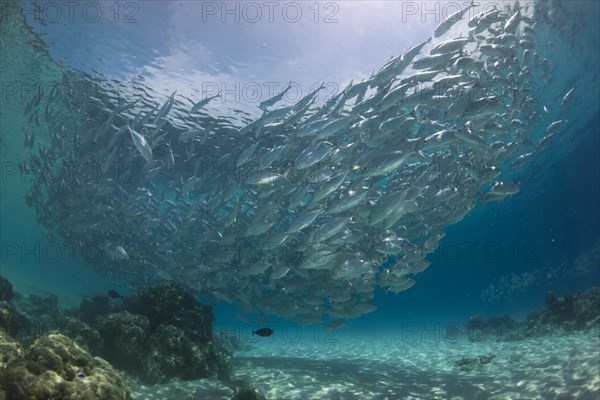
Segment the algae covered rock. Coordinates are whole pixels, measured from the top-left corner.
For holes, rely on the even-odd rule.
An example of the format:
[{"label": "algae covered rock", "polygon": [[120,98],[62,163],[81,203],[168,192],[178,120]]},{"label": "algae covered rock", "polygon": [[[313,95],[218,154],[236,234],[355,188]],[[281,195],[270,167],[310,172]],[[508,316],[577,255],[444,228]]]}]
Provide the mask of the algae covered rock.
[{"label": "algae covered rock", "polygon": [[0,367],[0,387],[7,399],[21,400],[63,399],[76,400],[93,400],[97,399],[124,400],[131,399],[129,390],[123,378],[104,360],[92,357],[89,353],[70,339],[63,335],[50,335],[39,338],[24,352],[17,343],[6,337],[0,343],[1,353],[6,360],[3,368]]},{"label": "algae covered rock", "polygon": [[190,379],[195,379],[212,376],[211,374],[204,351],[196,344],[192,342],[188,336],[180,329],[171,325],[161,325],[152,336],[148,339],[148,347],[143,363],[144,380],[151,383],[163,383],[168,381],[173,378]]},{"label": "algae covered rock", "polygon": [[13,298],[14,294],[11,283],[7,279],[0,276],[0,331],[4,330],[8,332],[11,328],[11,321],[14,317],[15,313],[14,307],[11,302]]},{"label": "algae covered rock", "polygon": [[6,365],[11,359],[18,358],[22,356],[23,352],[21,345],[10,337],[4,332],[0,331],[0,377]]},{"label": "algae covered rock", "polygon": [[[231,351],[212,335],[212,323],[214,319],[211,307],[203,304],[192,295],[174,284],[167,286],[154,286],[146,290],[124,298],[122,304],[117,307],[121,311],[107,314],[96,318],[94,325],[98,332],[102,343],[99,354],[110,362],[137,377],[145,383],[165,383],[175,379],[199,379],[209,377],[217,377],[226,383],[232,381],[233,361]],[[101,305],[96,308],[105,312],[106,308]]]},{"label": "algae covered rock", "polygon": [[238,385],[239,383],[233,376],[234,369],[233,352],[228,347],[229,343],[221,336],[216,336],[206,347],[207,360],[212,369],[216,374],[220,381],[228,385]]},{"label": "algae covered rock", "polygon": [[212,332],[212,323],[214,319],[211,306],[205,305],[177,285],[168,286],[154,286],[145,291],[123,298],[123,309],[129,312],[147,317],[150,323],[150,328],[152,332],[160,325],[172,325],[183,330],[198,343],[205,343],[211,340]]},{"label": "algae covered rock", "polygon": [[131,371],[139,371],[141,368],[142,357],[145,352],[145,347],[149,334],[149,322],[146,317],[126,312],[120,312],[101,317],[98,320],[96,326],[103,340],[103,344],[101,352],[102,356],[110,360],[115,366]]},{"label": "algae covered rock", "polygon": [[7,307],[3,307],[3,303],[0,303],[0,330],[8,331],[10,324],[11,316],[10,312]]},{"label": "algae covered rock", "polygon": [[573,329],[578,330],[588,330],[596,328],[600,328],[600,287],[594,287],[578,295],[574,304],[574,312],[575,316]]},{"label": "algae covered rock", "polygon": [[51,333],[56,333],[63,334],[74,340],[87,350],[94,354],[98,354],[101,350],[103,344],[103,340],[98,331],[92,326],[76,318],[70,317],[64,317],[59,319],[58,323],[48,331]]},{"label": "algae covered rock", "polygon": [[600,288],[594,287],[582,293],[578,292],[566,295],[562,297],[558,297],[552,293],[548,293],[546,297],[546,308],[536,310],[530,313],[527,317],[523,328],[526,337],[540,336],[550,334],[577,331],[588,331],[594,329],[600,329]]},{"label": "algae covered rock", "polygon": [[[233,375],[232,349],[240,345],[230,341],[226,341],[212,335],[213,310],[177,285],[155,286],[117,302],[111,300],[105,295],[98,295],[83,300],[78,310],[60,311],[56,296],[43,298],[38,296],[21,297],[17,304],[35,321],[30,323],[27,318],[21,323],[13,323],[19,315],[13,302],[0,301],[0,327],[7,331],[25,347],[34,343],[27,351],[27,362],[13,364],[8,372],[11,381],[26,380],[36,393],[43,398],[62,398],[65,385],[70,383],[86,382],[87,391],[92,386],[94,394],[103,390],[104,386],[93,386],[86,371],[79,368],[92,363],[90,353],[101,357],[145,383],[164,383],[174,380],[188,380],[216,377],[231,388],[240,385]],[[48,334],[53,338],[68,337],[77,342],[78,347],[67,349],[56,340],[35,339]],[[10,357],[22,360],[26,357]],[[7,364],[6,359],[0,366]]]},{"label": "algae covered rock", "polygon": [[32,332],[34,328],[34,324],[26,317],[18,312],[16,308],[12,302],[4,301],[0,301],[0,331],[5,330],[11,337],[16,338],[24,339],[28,336],[32,336]]},{"label": "algae covered rock", "polygon": [[34,294],[29,294],[28,296],[15,301],[16,304],[21,312],[31,319],[42,322],[47,324],[55,322],[59,317],[61,313],[59,306],[59,300],[57,295],[52,294],[45,296],[41,296]]}]

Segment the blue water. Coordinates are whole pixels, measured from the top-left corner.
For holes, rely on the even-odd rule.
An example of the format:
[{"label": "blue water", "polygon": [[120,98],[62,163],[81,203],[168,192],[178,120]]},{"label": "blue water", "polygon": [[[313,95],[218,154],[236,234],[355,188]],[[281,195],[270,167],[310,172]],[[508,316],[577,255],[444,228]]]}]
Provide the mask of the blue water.
[{"label": "blue water", "polygon": [[[489,284],[509,275],[544,269],[573,261],[579,254],[592,246],[598,237],[598,98],[589,92],[584,104],[572,104],[567,119],[586,122],[575,132],[567,132],[571,140],[559,143],[566,151],[553,150],[539,156],[532,169],[521,171],[522,192],[503,202],[476,208],[458,224],[450,227],[441,249],[429,258],[434,262],[429,271],[419,276],[418,284],[412,289],[397,296],[378,292],[375,300],[380,310],[369,318],[432,316],[463,318],[475,312],[521,313],[542,303],[545,291],[551,290],[562,293],[583,289],[598,282],[597,271],[588,276],[566,276],[541,278],[522,293],[512,293],[506,301],[481,302],[481,293]],[[259,79],[267,76],[268,65],[277,65],[272,81],[277,82],[276,76],[288,76],[300,82],[316,82],[335,75],[338,84],[367,75],[384,62],[386,56],[397,54],[435,28],[438,21],[432,17],[417,24],[409,19],[417,28],[398,40],[391,40],[400,28],[391,26],[388,16],[375,12],[368,17],[381,23],[367,34],[375,46],[365,47],[350,40],[339,40],[352,29],[342,17],[350,20],[365,9],[363,4],[352,7],[340,2],[339,12],[340,22],[328,26],[305,22],[291,26],[280,20],[271,24],[232,23],[229,35],[251,32],[250,36],[233,45],[207,33],[220,33],[224,25],[211,18],[197,28],[196,35],[182,30],[193,22],[172,4],[148,3],[138,9],[132,8],[93,23],[77,14],[71,24],[41,23],[36,20],[32,3],[24,2],[25,21],[44,41],[50,57],[62,64],[91,73],[100,73],[122,79],[137,71],[145,81],[152,81],[153,75],[165,73],[180,78],[194,90],[201,90],[199,83],[189,79],[200,73],[214,77],[243,75]],[[586,42],[583,29],[593,37],[599,27],[592,18],[574,34],[576,61],[588,71],[582,75],[565,73],[563,89],[573,82],[581,86],[586,79],[597,89],[598,42]],[[23,208],[14,191],[27,189],[5,186],[4,206],[20,212],[3,213],[2,229],[6,236],[34,237],[35,223],[30,209]],[[294,49],[302,44],[302,35],[325,35],[326,31],[333,38],[331,43],[320,43],[311,49],[302,46],[300,54],[329,64],[316,75],[308,71],[298,76],[297,66],[287,67],[286,60],[297,58]],[[206,60],[200,58],[195,65],[188,60],[171,70],[163,59],[186,50],[189,57],[206,50]],[[21,137],[3,128],[3,158],[11,160]],[[586,10],[597,11],[591,2],[580,2],[573,13],[578,19]],[[7,101],[3,110],[4,123],[10,123],[7,111],[17,116],[16,104]],[[86,272],[77,268],[60,279],[83,280]],[[554,68],[555,81],[561,78],[564,59],[557,58]],[[49,4],[44,10],[47,19],[53,21]],[[19,67],[8,62],[3,62],[5,70]],[[548,104],[558,104],[561,98],[548,98]],[[396,303],[407,304],[398,314]],[[96,40],[101,31],[107,35],[104,40]],[[281,30],[279,35],[270,35],[277,27]],[[6,8],[5,17],[9,19],[11,8]],[[126,16],[129,11],[134,15],[129,22]],[[289,46],[279,43],[285,37]],[[115,23],[114,18],[121,19],[123,23]],[[342,57],[340,51],[352,54]],[[258,49],[249,46],[258,42]],[[159,18],[164,13],[171,18]],[[554,158],[552,151],[561,155]],[[204,65],[208,73],[201,72]]]},{"label": "blue water", "polygon": [[[214,82],[252,83],[263,90],[263,99],[280,90],[292,79],[307,93],[316,83],[326,81],[333,92],[372,74],[392,56],[428,38],[440,21],[433,18],[397,23],[401,4],[339,2],[336,24],[315,23],[310,17],[292,25],[281,19],[256,23],[209,20],[204,23],[198,21],[199,2],[147,2],[135,3],[135,21],[123,22],[123,9],[116,24],[111,13],[93,24],[83,18],[40,23],[29,14],[23,18],[12,16],[12,8],[3,8],[2,32],[12,34],[11,40],[3,39],[1,68],[3,85],[1,117],[2,192],[0,197],[2,257],[0,273],[13,281],[16,290],[26,293],[58,294],[63,305],[76,306],[83,297],[116,289],[125,295],[135,289],[120,276],[96,273],[78,257],[61,256],[59,262],[36,257],[37,245],[45,246],[35,212],[23,200],[32,183],[11,173],[18,160],[26,159],[30,152],[23,145],[23,130],[29,123],[23,113],[31,92],[11,92],[16,81],[20,90],[36,80],[49,81],[60,79],[63,68],[100,78],[112,79],[123,87],[134,81],[153,89],[148,97],[162,104],[175,89],[182,98],[199,98],[216,93]],[[568,128],[525,169],[505,175],[521,182],[520,192],[500,202],[475,206],[462,221],[448,227],[439,249],[428,257],[432,266],[417,276],[415,286],[396,295],[378,287],[373,301],[378,310],[347,322],[343,335],[364,331],[395,332],[406,322],[464,322],[474,315],[509,315],[520,321],[535,308],[544,307],[547,291],[562,295],[600,285],[600,265],[575,263],[581,255],[596,251],[600,245],[600,180],[599,3],[595,1],[569,2],[568,22],[560,28],[549,28],[547,40],[566,45],[548,53],[547,42],[540,51],[551,55],[552,79],[542,101],[552,110],[558,109],[564,93],[574,86],[576,95],[567,111],[552,114],[568,121]],[[229,95],[229,102],[218,102],[207,109],[215,116],[230,115],[233,108],[258,115],[256,104],[237,97],[235,88]],[[237,323],[238,306],[221,302],[214,309],[217,321],[230,327]],[[530,137],[539,140],[552,118],[544,115]],[[10,251],[12,245],[32,250],[16,256]],[[285,323],[285,319],[267,314],[268,323]],[[320,19],[336,8],[321,8]],[[23,8],[33,10],[33,2],[22,2]]]}]

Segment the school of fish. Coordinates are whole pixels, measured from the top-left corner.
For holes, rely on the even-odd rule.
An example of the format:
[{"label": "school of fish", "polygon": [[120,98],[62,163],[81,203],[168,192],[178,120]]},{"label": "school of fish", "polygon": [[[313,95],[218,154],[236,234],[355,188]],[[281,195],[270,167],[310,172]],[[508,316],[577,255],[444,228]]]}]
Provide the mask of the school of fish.
[{"label": "school of fish", "polygon": [[[39,172],[26,201],[36,208],[39,221],[48,229],[48,238],[65,242],[98,271],[126,281],[135,288],[158,282],[176,282],[213,301],[237,302],[247,313],[274,314],[302,323],[340,321],[374,311],[373,299],[376,286],[395,294],[415,285],[415,276],[429,267],[427,255],[435,251],[445,234],[445,228],[462,220],[478,203],[498,202],[520,191],[513,171],[526,166],[561,130],[564,120],[547,121],[547,108],[534,93],[552,78],[552,66],[539,50],[538,24],[517,5],[502,9],[490,8],[465,20],[469,6],[441,23],[434,36],[391,59],[369,78],[352,84],[321,104],[316,102],[321,86],[294,104],[279,105],[287,89],[260,104],[262,115],[256,119],[241,111],[234,117],[212,117],[205,108],[220,95],[194,101],[174,92],[162,106],[148,99],[151,88],[143,88],[137,97],[125,100],[109,91],[97,90],[94,95],[69,92],[57,84],[45,103],[34,97],[26,108],[30,122],[45,134],[26,134],[25,143],[32,150],[30,159],[21,163],[21,170]],[[101,79],[65,70],[64,81],[80,81],[102,89]],[[561,108],[568,107],[578,88],[565,87]],[[466,30],[456,35],[456,23],[461,20]]]}]

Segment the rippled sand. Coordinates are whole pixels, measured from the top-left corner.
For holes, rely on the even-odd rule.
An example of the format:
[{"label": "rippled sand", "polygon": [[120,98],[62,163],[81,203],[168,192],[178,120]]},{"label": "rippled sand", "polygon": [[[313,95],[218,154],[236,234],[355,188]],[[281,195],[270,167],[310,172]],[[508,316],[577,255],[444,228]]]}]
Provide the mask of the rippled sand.
[{"label": "rippled sand", "polygon": [[[254,387],[271,399],[325,400],[330,399],[464,399],[468,400],[533,399],[600,399],[600,339],[597,333],[582,333],[509,342],[490,341],[470,343],[465,340],[442,340],[433,333],[422,338],[375,334],[346,334],[341,330],[332,338],[325,338],[322,334],[317,341],[311,332],[297,341],[285,340],[274,337],[255,342],[251,350],[237,353],[237,376],[248,379]],[[229,399],[232,391],[218,382],[206,380],[202,381],[134,388],[134,399]],[[493,361],[467,372],[460,371],[455,362],[465,357],[475,357],[480,355],[495,355]]]}]

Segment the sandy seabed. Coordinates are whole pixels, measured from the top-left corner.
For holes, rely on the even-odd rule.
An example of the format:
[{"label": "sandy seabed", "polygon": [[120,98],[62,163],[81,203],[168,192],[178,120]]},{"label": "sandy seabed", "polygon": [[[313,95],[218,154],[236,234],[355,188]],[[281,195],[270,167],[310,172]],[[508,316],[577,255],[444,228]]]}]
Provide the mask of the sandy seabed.
[{"label": "sandy seabed", "polygon": [[[577,333],[519,340],[511,342],[485,341],[471,343],[466,340],[446,341],[426,337],[422,340],[410,340],[396,335],[344,334],[342,328],[336,338],[304,338],[300,340],[279,340],[276,336],[253,341],[251,350],[236,352],[237,377],[246,379],[270,400],[387,399],[499,400],[530,399],[572,399],[593,400],[600,399],[600,338],[597,332]],[[230,399],[232,391],[214,379],[149,386],[132,386],[134,399],[186,400],[191,399]],[[461,371],[455,363],[465,357],[473,358],[480,356],[495,356],[489,364],[475,366],[471,371]]]}]

